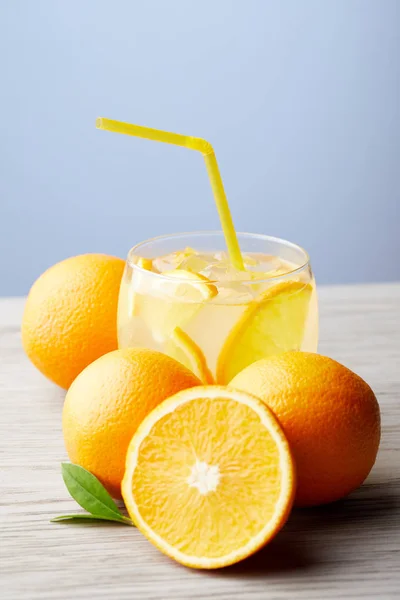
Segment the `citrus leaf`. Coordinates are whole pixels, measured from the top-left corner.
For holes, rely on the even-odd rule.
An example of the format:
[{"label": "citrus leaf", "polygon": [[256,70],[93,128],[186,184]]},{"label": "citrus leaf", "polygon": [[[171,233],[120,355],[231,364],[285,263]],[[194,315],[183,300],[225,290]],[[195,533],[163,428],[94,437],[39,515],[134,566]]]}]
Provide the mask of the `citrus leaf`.
[{"label": "citrus leaf", "polygon": [[123,519],[123,516],[115,503],[104,487],[95,476],[85,469],[77,465],[69,463],[62,463],[62,474],[64,482],[70,494],[76,501],[79,505],[93,515],[107,519],[115,520],[116,518]]},{"label": "citrus leaf", "polygon": [[63,515],[52,518],[50,521],[51,522],[80,521],[106,521],[117,522],[123,524],[134,526],[131,520],[126,517],[122,516],[118,518],[117,515],[115,518],[105,517],[100,515],[96,515],[87,513],[80,513],[78,514]]}]

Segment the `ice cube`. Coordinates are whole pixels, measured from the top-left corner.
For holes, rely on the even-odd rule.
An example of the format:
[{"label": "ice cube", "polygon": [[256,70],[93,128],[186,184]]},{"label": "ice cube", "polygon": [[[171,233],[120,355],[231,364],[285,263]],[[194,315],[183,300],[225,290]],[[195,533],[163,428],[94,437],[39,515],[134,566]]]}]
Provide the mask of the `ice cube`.
[{"label": "ice cube", "polygon": [[165,273],[165,272],[179,268],[183,268],[182,263],[189,257],[197,253],[195,250],[189,247],[184,248],[186,249],[173,252],[154,259],[153,262],[154,267],[161,273]]},{"label": "ice cube", "polygon": [[262,273],[267,273],[271,271],[275,270],[281,267],[282,263],[280,258],[276,256],[263,254],[259,253],[253,253],[245,256],[247,257],[244,260],[246,266],[250,271],[254,271]]},{"label": "ice cube", "polygon": [[210,264],[213,259],[212,255],[204,253],[197,252],[193,252],[192,254],[186,256],[182,261],[179,266],[180,269],[184,269],[193,272],[191,273],[202,274],[203,270],[207,268]]}]

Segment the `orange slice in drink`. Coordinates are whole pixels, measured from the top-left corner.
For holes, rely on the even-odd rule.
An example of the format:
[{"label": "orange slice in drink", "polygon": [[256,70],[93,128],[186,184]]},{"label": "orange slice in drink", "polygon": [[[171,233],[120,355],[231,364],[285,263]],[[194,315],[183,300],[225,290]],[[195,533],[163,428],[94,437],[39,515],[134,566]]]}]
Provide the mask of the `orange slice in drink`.
[{"label": "orange slice in drink", "polygon": [[183,269],[168,271],[165,275],[154,276],[151,281],[147,281],[147,287],[137,292],[138,312],[152,332],[153,336],[157,342],[162,343],[170,336],[177,327],[181,327],[195,315],[203,306],[207,302],[217,294],[217,289],[207,278]]},{"label": "orange slice in drink", "polygon": [[[173,299],[183,300],[187,300],[191,302],[199,302],[210,299],[217,294],[217,288],[204,276],[185,269],[175,269],[165,273],[162,281],[158,281],[157,288],[163,296],[167,295]],[[170,279],[174,281],[167,281]]]},{"label": "orange slice in drink", "polygon": [[255,361],[268,356],[281,353],[290,350],[299,350],[303,340],[311,295],[313,291],[313,286],[299,281],[285,281],[272,286],[256,300],[251,302],[229,334],[218,357],[216,377],[219,384],[227,384],[236,374]]},{"label": "orange slice in drink", "polygon": [[214,379],[209,369],[204,355],[201,349],[193,340],[190,336],[181,329],[178,326],[172,333],[165,345],[165,353],[176,359],[189,369],[205,384],[214,384]]},{"label": "orange slice in drink", "polygon": [[176,394],[162,403],[145,418],[132,438],[126,457],[126,468],[122,486],[122,494],[131,518],[146,537],[163,552],[184,565],[201,569],[212,569],[227,566],[247,557],[271,540],[285,522],[291,509],[295,491],[295,472],[290,448],[278,421],[266,405],[252,395],[220,386],[199,386]]}]

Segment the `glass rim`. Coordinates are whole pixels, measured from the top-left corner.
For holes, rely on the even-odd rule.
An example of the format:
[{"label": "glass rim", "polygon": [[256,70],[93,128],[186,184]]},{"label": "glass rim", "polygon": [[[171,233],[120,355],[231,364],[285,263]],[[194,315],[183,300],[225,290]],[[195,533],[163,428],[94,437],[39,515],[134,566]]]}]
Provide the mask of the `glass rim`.
[{"label": "glass rim", "polygon": [[[138,249],[148,244],[164,240],[172,239],[187,236],[199,237],[214,236],[221,236],[224,240],[224,235],[222,230],[200,230],[196,231],[188,231],[177,233],[154,236],[136,244],[128,251],[126,262],[132,269],[144,274],[163,280],[188,283],[187,278],[169,277],[168,272],[162,273],[157,273],[143,268],[132,260],[133,256],[141,257],[142,255],[136,253]],[[237,232],[238,238],[245,237],[277,243],[301,252],[304,256],[304,262],[296,268],[279,275],[270,276],[262,279],[240,280],[239,284],[251,285],[284,279],[295,274],[300,273],[310,266],[310,258],[308,252],[301,246],[293,242],[277,237],[263,234],[244,232]],[[207,282],[218,286],[238,283],[238,280],[226,280],[222,281],[209,279]],[[197,283],[191,281],[192,285]]]}]

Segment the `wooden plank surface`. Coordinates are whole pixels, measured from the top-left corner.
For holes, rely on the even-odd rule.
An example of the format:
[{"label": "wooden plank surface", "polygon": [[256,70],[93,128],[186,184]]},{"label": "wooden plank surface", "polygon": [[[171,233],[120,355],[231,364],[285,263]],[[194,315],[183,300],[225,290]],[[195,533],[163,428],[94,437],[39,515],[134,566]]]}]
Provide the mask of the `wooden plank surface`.
[{"label": "wooden plank surface", "polygon": [[286,527],[268,547],[241,564],[215,572],[196,572],[174,563],[151,546],[137,530],[117,525],[49,524],[50,517],[77,510],[62,484],[59,465],[66,458],[61,433],[61,412],[64,393],[46,380],[31,366],[21,350],[19,328],[23,299],[0,299],[0,421],[1,533],[0,558],[1,596],[3,600],[77,600],[87,598],[124,600],[183,599],[214,598],[218,600],[293,599],[300,600],[349,598],[399,599],[400,576],[400,284],[329,287],[320,289],[321,319],[321,351],[344,363],[365,378],[376,392],[382,411],[383,437],[377,463],[365,485],[345,500],[326,507],[294,511]]}]

